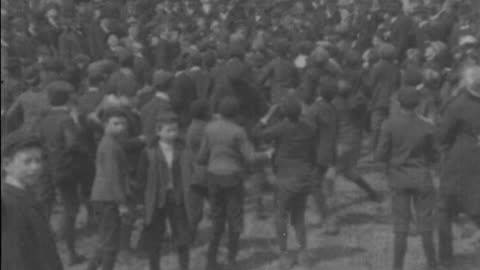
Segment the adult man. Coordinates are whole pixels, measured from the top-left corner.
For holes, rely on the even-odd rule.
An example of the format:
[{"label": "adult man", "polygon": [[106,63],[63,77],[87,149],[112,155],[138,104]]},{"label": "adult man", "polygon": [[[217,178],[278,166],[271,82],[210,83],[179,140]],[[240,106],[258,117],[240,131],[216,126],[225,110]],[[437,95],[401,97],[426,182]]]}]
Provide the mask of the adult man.
[{"label": "adult man", "polygon": [[439,140],[447,148],[447,152],[440,190],[439,258],[442,265],[450,265],[453,259],[452,226],[453,218],[460,210],[470,215],[475,223],[480,227],[480,195],[480,182],[477,178],[480,174],[480,117],[480,66],[475,66],[465,70],[464,79],[466,86],[465,91],[449,104],[444,113],[443,120],[439,130]]}]

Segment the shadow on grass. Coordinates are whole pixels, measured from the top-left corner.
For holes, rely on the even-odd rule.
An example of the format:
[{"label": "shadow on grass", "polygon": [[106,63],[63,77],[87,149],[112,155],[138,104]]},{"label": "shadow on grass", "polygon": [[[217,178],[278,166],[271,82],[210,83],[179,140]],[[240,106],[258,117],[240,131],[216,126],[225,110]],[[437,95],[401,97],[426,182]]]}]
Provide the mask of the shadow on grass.
[{"label": "shadow on grass", "polygon": [[337,219],[337,223],[339,227],[346,226],[355,225],[374,224],[387,224],[387,220],[383,217],[364,213],[350,213],[338,217]]},{"label": "shadow on grass", "polygon": [[247,258],[240,260],[238,264],[240,270],[246,270],[255,269],[265,265],[277,259],[278,256],[274,249],[275,245],[275,241],[270,238],[249,238],[241,240],[241,250],[246,250],[250,249],[259,250]]},{"label": "shadow on grass", "polygon": [[312,262],[315,264],[319,263],[323,261],[330,261],[339,259],[344,258],[352,257],[360,253],[366,252],[361,248],[348,247],[342,246],[324,246],[311,250],[310,251]]},{"label": "shadow on grass", "polygon": [[460,256],[456,256],[455,261],[454,268],[453,266],[452,270],[475,270],[479,269],[480,263],[480,251],[479,249],[476,253],[459,255]]}]

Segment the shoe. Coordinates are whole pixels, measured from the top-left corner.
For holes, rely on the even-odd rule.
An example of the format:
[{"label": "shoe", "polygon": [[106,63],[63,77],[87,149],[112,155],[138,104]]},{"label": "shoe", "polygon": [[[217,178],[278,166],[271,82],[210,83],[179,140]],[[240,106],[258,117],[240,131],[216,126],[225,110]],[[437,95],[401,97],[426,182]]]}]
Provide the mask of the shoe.
[{"label": "shoe", "polygon": [[75,255],[70,258],[69,265],[72,266],[78,265],[83,263],[88,259],[85,256],[76,254],[77,255]]}]

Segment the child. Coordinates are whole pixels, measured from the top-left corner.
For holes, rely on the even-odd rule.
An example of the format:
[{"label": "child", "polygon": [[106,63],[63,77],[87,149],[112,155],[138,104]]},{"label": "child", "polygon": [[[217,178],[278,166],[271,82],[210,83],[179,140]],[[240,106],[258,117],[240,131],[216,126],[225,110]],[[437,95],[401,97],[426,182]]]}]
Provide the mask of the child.
[{"label": "child", "polygon": [[[281,109],[284,119],[269,127],[260,128],[257,132],[257,136],[261,139],[273,139],[277,150],[274,161],[274,168],[277,176],[276,191],[276,213],[275,217],[276,221],[277,237],[280,248],[281,255],[280,262],[280,269],[290,269],[294,262],[287,255],[287,237],[288,233],[287,224],[289,217],[295,230],[300,249],[299,260],[302,263],[308,263],[306,231],[305,221],[304,217],[306,209],[306,203],[313,173],[315,166],[315,149],[311,147],[315,142],[315,133],[313,127],[300,118],[302,107],[301,103],[294,98],[290,97],[281,105]],[[262,125],[266,119],[262,119]]]},{"label": "child", "polygon": [[70,113],[70,109],[67,106],[67,102],[70,101],[70,97],[74,90],[72,85],[64,81],[55,81],[48,85],[46,89],[49,98],[50,108],[49,110],[40,122],[39,132],[46,144],[49,169],[50,175],[53,183],[59,192],[64,205],[63,230],[65,240],[71,265],[79,264],[85,261],[85,257],[78,254],[75,247],[76,233],[75,229],[76,217],[78,212],[80,199],[78,193],[81,181],[80,174],[84,168],[79,167],[78,156],[75,144],[78,129]]},{"label": "child", "polygon": [[104,112],[104,135],[98,146],[96,160],[96,175],[92,189],[91,200],[97,204],[99,215],[99,223],[98,230],[100,239],[99,240],[99,248],[95,251],[87,269],[90,270],[96,270],[101,263],[103,270],[113,270],[119,247],[121,223],[121,216],[128,213],[127,200],[129,195],[128,182],[128,165],[126,153],[124,151],[123,144],[127,134],[127,115],[122,109],[111,109]]},{"label": "child", "polygon": [[208,184],[205,175],[205,167],[196,165],[195,158],[200,148],[207,124],[210,117],[209,109],[209,105],[207,101],[200,98],[191,104],[190,111],[193,119],[187,131],[186,138],[185,157],[186,159],[184,163],[187,173],[186,177],[188,177],[187,188],[188,213],[191,225],[191,231],[192,241],[195,242],[199,224],[203,218],[204,201],[208,201]]},{"label": "child", "polygon": [[400,90],[398,98],[401,106],[400,113],[385,122],[383,126],[378,146],[374,156],[376,160],[387,162],[388,168],[389,184],[393,194],[392,205],[394,224],[394,255],[393,270],[399,270],[403,269],[410,223],[412,218],[411,203],[414,205],[418,230],[422,238],[423,246],[429,269],[436,269],[436,263],[433,239],[433,224],[435,200],[435,191],[429,171],[429,165],[436,160],[436,153],[434,145],[433,127],[428,123],[417,116],[415,110],[421,100],[417,91],[409,88]]},{"label": "child", "polygon": [[229,269],[236,269],[236,259],[239,247],[240,234],[243,228],[243,182],[246,169],[245,161],[250,163],[267,160],[271,157],[271,153],[256,153],[248,138],[245,130],[234,121],[239,115],[239,101],[234,97],[229,96],[222,99],[219,106],[219,119],[211,122],[207,125],[204,137],[197,158],[199,165],[206,166],[209,184],[209,192],[211,207],[213,227],[213,236],[210,243],[207,256],[207,270],[218,270],[217,257],[218,250],[227,221],[229,225],[229,232],[228,259]]},{"label": "child", "polygon": [[160,253],[163,242],[166,229],[166,224],[168,220],[178,254],[178,260],[181,270],[189,270],[189,246],[190,242],[188,221],[185,201],[183,180],[180,155],[181,151],[178,144],[179,132],[179,125],[177,116],[171,112],[160,116],[157,121],[156,132],[158,138],[157,142],[148,147],[140,159],[138,169],[138,189],[144,192],[145,214],[145,228],[142,237],[141,243],[143,248],[147,251],[149,260],[150,270],[160,270]]},{"label": "child", "polygon": [[42,161],[43,157],[42,145],[39,139],[22,132],[14,132],[2,142],[2,170],[7,174],[2,184],[2,245],[1,268],[8,270],[26,270],[30,269],[47,270],[63,270],[53,236],[50,230],[48,219],[32,195],[34,186],[40,181],[43,167]]}]

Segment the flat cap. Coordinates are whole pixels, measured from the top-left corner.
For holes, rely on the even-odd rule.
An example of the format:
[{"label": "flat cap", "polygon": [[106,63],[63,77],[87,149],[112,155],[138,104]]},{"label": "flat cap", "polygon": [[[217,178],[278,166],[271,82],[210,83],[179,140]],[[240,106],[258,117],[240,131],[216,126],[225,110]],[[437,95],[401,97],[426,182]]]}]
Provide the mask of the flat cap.
[{"label": "flat cap", "polygon": [[2,158],[14,156],[18,151],[29,148],[43,148],[43,142],[40,137],[32,135],[31,133],[28,133],[21,129],[20,129],[3,138],[1,144]]},{"label": "flat cap", "polygon": [[162,70],[158,70],[154,72],[152,76],[152,85],[155,87],[168,87],[172,81],[174,77],[174,74],[170,72]]}]

